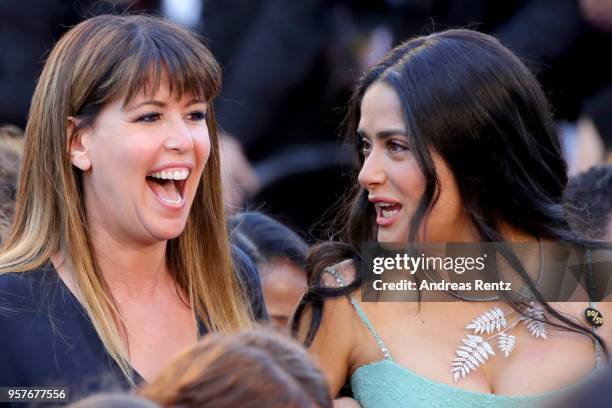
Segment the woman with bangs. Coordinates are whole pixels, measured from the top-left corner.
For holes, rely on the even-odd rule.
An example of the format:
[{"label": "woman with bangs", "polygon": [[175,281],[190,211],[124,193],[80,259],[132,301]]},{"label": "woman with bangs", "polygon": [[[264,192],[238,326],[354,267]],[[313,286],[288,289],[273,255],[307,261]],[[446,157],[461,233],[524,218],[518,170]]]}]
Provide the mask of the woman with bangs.
[{"label": "woman with bangs", "polygon": [[[292,329],[320,363],[330,385],[332,395],[345,395],[345,383],[350,383],[352,394],[362,407],[498,407],[541,406],[548,404],[597,371],[607,361],[607,346],[612,340],[612,326],[592,317],[612,314],[612,303],[594,304],[590,295],[581,301],[553,302],[543,296],[540,283],[561,278],[547,275],[568,252],[554,253],[549,249],[558,243],[585,255],[585,276],[592,276],[588,269],[597,267],[588,254],[609,259],[603,275],[609,278],[610,252],[582,241],[569,227],[560,203],[568,179],[549,106],[536,79],[516,56],[491,36],[468,30],[448,30],[402,43],[361,77],[350,100],[346,134],[354,153],[356,179],[340,234],[342,241],[322,243],[313,249],[307,262],[308,274],[314,278],[294,314]],[[398,243],[407,248],[414,244],[494,243],[507,262],[505,271],[527,291],[519,299],[496,291],[467,293],[453,290],[414,294],[414,301],[373,301],[362,263],[366,242]],[[512,243],[538,248],[533,255],[519,259]],[[354,400],[338,399],[337,406],[355,406]]]},{"label": "woman with bangs", "polygon": [[221,83],[219,66],[198,37],[173,23],[147,16],[99,16],[80,23],[65,34],[50,53],[32,99],[13,224],[0,256],[0,386],[68,386],[72,397],[101,389],[126,388],[153,378],[174,356],[196,343],[206,332],[227,333],[252,327],[254,319],[267,319],[256,270],[246,256],[229,245],[224,218],[219,169],[219,152],[212,103]]}]

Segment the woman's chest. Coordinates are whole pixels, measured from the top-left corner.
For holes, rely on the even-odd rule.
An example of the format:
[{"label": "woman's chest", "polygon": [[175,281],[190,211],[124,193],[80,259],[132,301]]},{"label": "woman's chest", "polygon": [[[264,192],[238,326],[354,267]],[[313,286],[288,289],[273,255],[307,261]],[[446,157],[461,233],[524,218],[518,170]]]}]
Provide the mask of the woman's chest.
[{"label": "woman's chest", "polygon": [[153,379],[157,373],[173,360],[179,354],[197,343],[198,337],[197,326],[194,313],[186,307],[172,308],[163,308],[156,311],[153,306],[150,311],[134,308],[124,313],[129,360],[132,366],[145,380],[149,381]]},{"label": "woman's chest", "polygon": [[[521,315],[516,313],[508,315],[504,326],[476,332],[467,328],[481,313],[477,308],[449,304],[438,307],[424,307],[421,312],[410,314],[395,314],[390,310],[383,314],[381,310],[368,311],[375,329],[389,351],[394,362],[413,373],[429,380],[475,392],[509,395],[533,395],[558,390],[579,381],[590,373],[595,365],[595,353],[592,340],[585,335],[555,329],[549,325],[544,326],[545,337],[535,336],[525,320],[521,320]],[[375,341],[365,340],[367,333],[360,333],[360,338],[352,355],[355,356],[354,368],[382,359],[382,354]]]}]

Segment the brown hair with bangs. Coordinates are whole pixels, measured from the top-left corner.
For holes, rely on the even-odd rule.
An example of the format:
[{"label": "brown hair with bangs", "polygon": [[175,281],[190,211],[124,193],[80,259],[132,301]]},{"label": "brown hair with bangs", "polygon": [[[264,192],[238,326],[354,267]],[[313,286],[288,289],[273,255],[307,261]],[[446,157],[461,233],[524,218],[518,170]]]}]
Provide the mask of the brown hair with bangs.
[{"label": "brown hair with bangs", "polygon": [[125,329],[121,315],[97,265],[87,227],[80,170],[71,165],[69,154],[72,133],[67,132],[69,117],[79,118],[79,128],[91,125],[103,106],[113,99],[124,96],[124,106],[141,90],[148,95],[157,92],[162,74],[166,72],[170,82],[170,92],[180,97],[184,92],[207,101],[209,114],[207,120],[211,144],[211,151],[183,233],[168,243],[166,257],[177,282],[188,296],[190,306],[209,330],[224,333],[251,327],[252,317],[243,288],[233,271],[221,192],[219,148],[212,105],[221,85],[220,67],[199,37],[184,28],[163,19],[139,15],[123,16],[105,15],[88,19],[68,31],[58,42],[48,57],[34,94],[29,115],[13,225],[0,254],[0,272],[23,272],[39,267],[56,255],[61,255],[73,272],[77,295],[107,351],[128,378],[132,380],[132,369],[126,356]]}]

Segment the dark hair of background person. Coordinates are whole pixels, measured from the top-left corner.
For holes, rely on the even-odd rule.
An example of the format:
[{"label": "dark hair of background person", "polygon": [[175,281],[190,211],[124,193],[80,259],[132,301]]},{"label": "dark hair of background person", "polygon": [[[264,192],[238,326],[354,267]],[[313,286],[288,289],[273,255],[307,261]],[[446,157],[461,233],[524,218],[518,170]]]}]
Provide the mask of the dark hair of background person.
[{"label": "dark hair of background person", "polygon": [[601,165],[593,168],[570,179],[564,194],[564,208],[570,225],[576,233],[589,240],[605,240],[608,226],[612,221],[612,165]]},{"label": "dark hair of background person", "polygon": [[272,325],[282,331],[286,330],[290,317],[308,285],[308,277],[305,271],[305,265],[309,249],[305,241],[296,233],[286,226],[271,217],[259,212],[248,212],[232,216],[229,221],[230,237],[232,241],[255,261],[261,279],[264,299]]},{"label": "dark hair of background person", "polygon": [[15,203],[19,170],[23,146],[23,133],[18,127],[6,125],[0,127],[0,243],[1,245],[8,233],[13,218]]},{"label": "dark hair of background person", "polygon": [[[456,179],[463,206],[483,242],[505,242],[500,230],[504,223],[537,238],[574,243],[582,243],[569,228],[561,206],[563,192],[567,182],[566,170],[549,105],[537,80],[517,57],[492,36],[465,29],[454,29],[416,38],[400,45],[389,52],[384,59],[364,74],[358,82],[351,97],[346,124],[346,139],[354,154],[355,172],[360,170],[364,160],[357,131],[361,101],[366,90],[376,81],[382,81],[394,89],[399,98],[412,152],[425,180],[425,190],[410,225],[409,241],[416,241],[419,229],[439,196],[439,184],[430,151],[438,153]],[[328,288],[312,285],[298,306],[292,324],[292,332],[296,334],[305,308],[309,304],[312,309],[311,319],[304,343],[310,344],[320,324],[324,299],[348,294],[361,285],[359,255],[361,243],[376,241],[375,209],[368,201],[368,193],[356,181],[349,195],[341,229],[342,242],[327,242],[314,247],[306,266],[313,276],[313,282],[318,282],[324,268],[345,259],[353,259],[358,278],[344,288]],[[545,301],[515,255],[508,248],[502,254],[550,315],[563,323],[545,321],[550,325],[598,338],[607,356],[607,350],[601,339],[588,328],[561,315]],[[521,314],[520,305],[509,303]]]},{"label": "dark hair of background person", "polygon": [[257,263],[268,262],[275,257],[287,259],[304,270],[309,249],[305,241],[296,233],[288,227],[271,217],[259,212],[246,212],[232,216],[229,220],[230,235],[236,245],[244,251]]},{"label": "dark hair of background person", "polygon": [[331,408],[332,402],[323,374],[317,369],[305,350],[291,339],[271,331],[262,329],[226,336],[208,335],[197,345],[180,356],[151,383],[140,390],[139,394],[164,407],[199,408],[215,407],[270,408],[308,408],[312,407]]}]

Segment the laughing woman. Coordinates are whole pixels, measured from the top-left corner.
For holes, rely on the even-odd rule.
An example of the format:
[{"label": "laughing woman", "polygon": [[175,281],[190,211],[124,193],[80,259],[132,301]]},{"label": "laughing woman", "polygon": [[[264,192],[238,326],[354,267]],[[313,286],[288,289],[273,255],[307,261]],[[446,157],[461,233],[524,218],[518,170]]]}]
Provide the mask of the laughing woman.
[{"label": "laughing woman", "polygon": [[[349,380],[356,398],[363,407],[475,407],[540,406],[590,375],[605,361],[606,345],[612,342],[611,324],[597,328],[588,322],[584,313],[590,302],[547,303],[536,287],[540,277],[549,282],[552,257],[543,244],[564,243],[580,249],[582,244],[570,230],[562,212],[561,200],[567,177],[551,113],[537,81],[518,58],[491,36],[467,30],[452,30],[414,39],[397,47],[359,80],[349,107],[347,136],[354,147],[357,177],[343,241],[321,245],[310,255],[307,266],[315,278],[295,313],[293,328],[310,347],[327,377],[334,396]],[[511,276],[529,287],[537,302],[517,302],[498,293],[478,298],[443,292],[435,294],[441,301],[367,302],[361,299],[360,251],[363,243],[372,241],[401,243],[498,242],[499,248],[515,242],[530,243],[539,250],[536,258],[525,259],[525,269],[513,262]],[[472,321],[487,322],[480,338],[465,328]],[[605,315],[612,314],[611,303],[594,305]],[[539,263],[538,279],[524,271]],[[498,338],[501,343],[497,358],[492,357]]]},{"label": "laughing woman", "polygon": [[226,233],[219,174],[219,151],[211,102],[220,88],[220,69],[207,48],[191,33],[167,21],[145,16],[97,16],[74,27],[54,46],[38,82],[30,111],[13,227],[0,256],[0,386],[68,386],[72,395],[111,387],[126,388],[154,377],[176,354],[193,345],[206,332],[226,333],[251,327],[253,319],[265,316],[258,277],[249,259],[230,247]]}]

